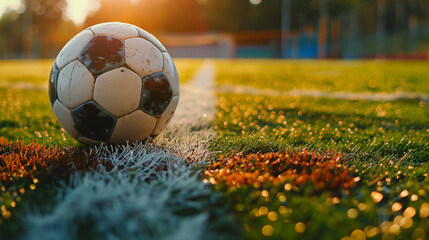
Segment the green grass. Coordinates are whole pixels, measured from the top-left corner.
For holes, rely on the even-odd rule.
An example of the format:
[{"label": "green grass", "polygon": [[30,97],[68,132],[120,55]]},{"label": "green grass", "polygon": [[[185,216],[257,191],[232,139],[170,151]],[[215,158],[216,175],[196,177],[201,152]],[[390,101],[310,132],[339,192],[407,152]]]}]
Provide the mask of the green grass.
[{"label": "green grass", "polygon": [[[11,141],[22,141],[25,143],[30,143],[35,142],[50,147],[75,147],[84,148],[85,146],[79,143],[63,130],[60,123],[57,120],[51,108],[49,101],[48,92],[37,88],[33,90],[23,89],[17,89],[15,83],[29,83],[40,85],[48,84],[49,75],[53,60],[41,60],[39,61],[0,61],[0,82],[7,83],[0,86],[0,137],[5,138]],[[26,180],[10,181],[5,185],[0,184],[0,186],[6,186],[6,189],[0,189],[0,207],[4,206],[4,210],[0,208],[0,239],[6,238],[14,240],[19,232],[23,232],[23,226],[20,217],[24,215],[28,210],[38,206],[39,210],[53,203],[53,198],[57,193],[61,179],[51,179],[48,181],[39,182],[38,187],[34,190],[30,190],[30,184]],[[180,60],[175,60],[177,69],[180,73],[180,79],[181,83],[187,83],[201,63],[201,60]],[[13,88],[8,88],[9,83]],[[0,161],[0,165],[5,164]],[[8,149],[0,149],[1,151]]]},{"label": "green grass", "polygon": [[194,75],[195,71],[199,68],[202,63],[202,59],[182,59],[176,60],[175,58],[174,62],[176,66],[177,70],[179,74],[179,79],[180,83],[186,83],[190,80],[191,80]]},{"label": "green grass", "polygon": [[[233,94],[219,93],[218,111],[215,126],[219,137],[211,143],[211,150],[227,155],[232,151],[246,154],[279,151],[307,149],[323,154],[333,151],[340,151],[345,154],[343,162],[356,180],[355,187],[341,191],[317,191],[311,183],[300,187],[294,186],[288,191],[283,186],[270,183],[232,187],[222,182],[216,185],[216,189],[224,193],[224,197],[235,210],[237,216],[243,224],[243,239],[277,239],[365,239],[402,239],[428,236],[429,220],[426,214],[429,200],[429,161],[429,109],[425,101],[406,100],[387,102],[280,96],[257,96],[246,94]],[[252,60],[234,61],[216,61],[218,71],[217,84],[244,85],[286,91],[293,89],[315,89],[329,91],[374,92],[387,92],[402,91],[428,93],[429,84],[427,63],[417,62],[378,62],[304,61]],[[377,203],[377,195],[384,197]]]},{"label": "green grass", "polygon": [[250,85],[258,88],[267,89],[276,89],[286,91],[297,89],[314,89],[328,91],[374,92],[393,92],[397,91],[408,92],[429,93],[427,62],[400,62],[372,61],[312,61],[308,60],[298,61],[270,60],[224,60],[215,62],[221,70],[218,74],[217,84],[237,84]]},{"label": "green grass", "polygon": [[63,131],[60,124],[57,120],[50,106],[47,92],[38,90],[16,90],[0,89],[0,96],[2,96],[2,100],[0,102],[0,110],[3,114],[0,115],[0,136],[15,141],[21,140],[27,143],[34,142],[51,146],[51,145],[62,146],[75,146],[79,144],[69,135]]},{"label": "green grass", "polygon": [[407,153],[407,162],[426,162],[429,156],[429,126],[429,110],[425,103],[416,101],[376,102],[362,101],[351,101],[302,97],[293,98],[289,97],[255,97],[248,95],[221,94],[220,98],[216,124],[219,136],[217,144],[221,144],[218,150],[227,151],[236,151],[257,152],[278,151],[286,147],[306,147],[319,151],[334,149],[349,153],[368,154],[382,157],[392,155],[399,159]]},{"label": "green grass", "polygon": [[[348,165],[354,176],[361,179],[355,187],[343,192],[317,192],[311,184],[285,192],[284,185],[265,184],[259,187],[247,186],[236,188],[220,184],[216,187],[237,210],[237,215],[244,223],[244,239],[259,239],[264,237],[263,226],[272,226],[274,232],[265,235],[277,239],[287,237],[294,239],[337,239],[349,235],[357,229],[380,227],[382,222],[387,221],[384,225],[391,227],[396,216],[400,215],[408,207],[419,210],[423,202],[428,202],[429,179],[426,174],[429,170],[429,143],[428,125],[429,110],[427,106],[414,101],[404,102],[370,102],[301,98],[275,97],[255,97],[247,95],[221,94],[216,125],[219,137],[212,144],[212,150],[226,154],[232,151],[250,153],[284,151],[289,148],[314,150],[322,154],[331,150],[340,151],[346,154],[344,165]],[[403,239],[419,228],[427,229],[429,221],[415,216],[413,226],[390,235]],[[373,191],[380,192],[384,197],[382,202],[376,204],[370,196]],[[307,230],[298,234],[294,227],[298,223],[303,223]],[[391,211],[391,207],[396,202],[402,203],[400,212]],[[383,234],[379,234],[373,239],[381,239],[383,235],[390,236],[386,229]],[[419,200],[411,202],[411,194],[419,195]],[[408,197],[399,197],[403,190],[409,191]],[[349,210],[353,213],[357,211],[358,217],[348,217]],[[264,189],[270,193],[269,197],[260,196]],[[331,203],[335,196],[342,200],[336,204]],[[285,196],[287,200],[283,202],[279,201],[279,196]],[[281,206],[287,207],[287,212],[281,210]]]},{"label": "green grass", "polygon": [[[319,191],[311,182],[300,186],[274,183],[268,181],[260,185],[246,185],[231,187],[221,181],[213,187],[223,194],[223,202],[231,208],[242,229],[242,239],[351,239],[363,239],[362,234],[368,239],[422,239],[429,237],[429,177],[429,110],[427,102],[414,99],[386,102],[281,96],[257,96],[246,94],[218,93],[218,106],[215,123],[217,137],[210,142],[210,148],[217,155],[244,152],[244,154],[307,149],[325,155],[341,151],[344,155],[341,165],[345,166],[356,184],[350,188]],[[335,61],[225,60],[215,60],[217,71],[217,84],[244,85],[260,88],[287,91],[294,89],[315,89],[329,91],[374,92],[394,92],[399,91],[429,94],[429,69],[426,62]],[[80,145],[62,130],[51,109],[46,91],[0,88],[0,136],[13,141],[35,142],[50,146],[68,147]],[[12,236],[24,230],[18,218],[35,204],[49,204],[56,193],[49,186],[57,187],[57,182],[48,183],[41,181],[35,191],[19,194],[20,185],[11,183],[6,191],[2,190],[0,203],[9,209],[12,216],[0,218],[0,236]],[[0,82],[18,82],[47,83],[52,60],[36,61],[0,61]],[[189,81],[202,62],[201,60],[180,59],[175,61],[182,83]],[[17,200],[15,209],[11,204],[11,196]]]},{"label": "green grass", "polygon": [[0,82],[28,82],[40,84],[47,83],[47,78],[49,78],[49,73],[53,63],[53,60],[0,60]]}]

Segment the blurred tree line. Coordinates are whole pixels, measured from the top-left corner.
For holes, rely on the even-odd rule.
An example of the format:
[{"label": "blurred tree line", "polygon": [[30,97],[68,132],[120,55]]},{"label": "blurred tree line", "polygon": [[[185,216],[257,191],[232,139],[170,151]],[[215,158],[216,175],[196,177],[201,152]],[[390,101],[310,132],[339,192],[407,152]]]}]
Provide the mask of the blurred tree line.
[{"label": "blurred tree line", "polygon": [[[227,32],[265,30],[280,30],[285,28],[284,21],[286,17],[290,19],[286,27],[290,30],[299,30],[307,26],[317,26],[323,15],[327,19],[336,18],[348,11],[362,5],[366,2],[391,2],[396,0],[264,0],[260,1],[244,0],[123,0],[92,0],[100,2],[100,8],[87,17],[83,26],[77,26],[71,21],[64,19],[63,14],[67,6],[67,0],[22,0],[26,10],[20,11],[7,11],[0,20],[0,58],[25,57],[53,57],[64,43],[79,31],[86,27],[97,23],[109,21],[120,21],[135,24],[153,33],[191,33],[214,32]],[[393,11],[387,11],[384,19],[387,30],[406,27],[402,22],[398,22],[395,14],[389,14]],[[405,12],[420,10],[414,8],[412,2],[428,0],[409,0],[407,4],[402,6]],[[281,8],[285,3],[289,3],[290,9]]]},{"label": "blurred tree line", "polygon": [[77,27],[70,21],[64,21],[62,17],[66,4],[66,0],[21,0],[25,7],[23,11],[9,11],[5,12],[0,20],[0,58],[7,58],[36,57],[49,57],[56,53],[57,49],[72,36]]}]

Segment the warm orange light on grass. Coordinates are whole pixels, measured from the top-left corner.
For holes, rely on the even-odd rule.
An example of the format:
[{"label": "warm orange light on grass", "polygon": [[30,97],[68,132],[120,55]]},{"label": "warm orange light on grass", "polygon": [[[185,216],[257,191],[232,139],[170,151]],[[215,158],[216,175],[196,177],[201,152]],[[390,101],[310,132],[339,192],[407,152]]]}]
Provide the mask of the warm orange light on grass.
[{"label": "warm orange light on grass", "polygon": [[379,192],[373,191],[371,194],[371,196],[374,201],[374,202],[378,203],[379,202],[383,199],[383,194]]},{"label": "warm orange light on grass", "polygon": [[64,148],[54,147],[48,148],[37,143],[24,144],[23,142],[12,142],[0,137],[0,161],[2,164],[0,167],[0,184],[6,184],[14,181],[21,180],[33,182],[38,182],[40,178],[44,177],[59,178],[65,177],[72,171],[87,171],[91,168],[96,169],[99,164],[103,164],[103,162],[94,159],[94,155],[82,150],[75,148]]},{"label": "warm orange light on grass", "polygon": [[1,213],[0,224],[3,220],[11,217],[10,208],[14,208],[26,191],[32,191],[36,190],[36,184],[42,179],[50,180],[64,178],[72,172],[85,172],[92,168],[96,170],[99,165],[104,163],[95,158],[95,154],[84,151],[77,148],[65,148],[53,147],[49,148],[36,143],[25,144],[22,142],[12,142],[0,137],[0,187],[2,194],[0,201],[3,205],[0,206]]},{"label": "warm orange light on grass", "polygon": [[420,209],[419,214],[421,218],[425,218],[429,216],[429,203],[426,202],[422,204]]},{"label": "warm orange light on grass", "polygon": [[[281,184],[285,184],[285,190],[291,190],[293,185],[298,187],[310,183],[314,186],[317,191],[340,188],[347,189],[355,184],[354,177],[349,173],[348,169],[340,164],[343,159],[343,155],[339,153],[321,155],[306,150],[298,151],[288,150],[283,153],[276,152],[261,154],[250,154],[246,156],[242,153],[226,155],[220,157],[218,162],[211,165],[204,174],[210,179],[214,179],[213,183],[224,183],[229,187],[250,185],[258,188],[267,183],[276,185]],[[268,197],[269,192],[265,190],[261,193],[263,197]]]}]

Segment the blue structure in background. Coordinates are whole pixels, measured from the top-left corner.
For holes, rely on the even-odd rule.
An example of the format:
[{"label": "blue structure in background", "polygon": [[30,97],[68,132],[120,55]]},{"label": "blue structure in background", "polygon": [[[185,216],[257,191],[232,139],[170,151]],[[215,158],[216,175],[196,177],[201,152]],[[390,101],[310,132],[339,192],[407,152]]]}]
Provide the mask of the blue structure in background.
[{"label": "blue structure in background", "polygon": [[279,58],[282,56],[286,56],[286,58],[296,58],[301,59],[318,58],[318,38],[317,34],[302,33],[292,37],[289,49],[280,50],[280,47],[278,43],[272,43],[268,45],[261,45],[239,46],[237,47],[236,58]]},{"label": "blue structure in background", "polygon": [[291,55],[292,58],[317,58],[318,56],[318,36],[315,34],[302,33],[292,38],[292,41],[294,48],[292,48]]},{"label": "blue structure in background", "polygon": [[[291,0],[285,0],[284,17],[282,21],[282,32],[278,39],[271,39],[269,44],[237,46],[237,52],[236,57],[259,58],[276,58],[280,57],[301,59],[310,58],[340,58],[345,59],[368,58],[420,59],[429,61],[429,1],[419,1],[397,0],[393,1],[381,0],[369,1],[348,11],[335,16],[329,16],[326,9],[317,22],[303,23],[303,28],[298,32],[291,32],[289,19]],[[304,31],[304,25],[311,26],[310,31]],[[255,36],[256,40],[261,36]]]}]

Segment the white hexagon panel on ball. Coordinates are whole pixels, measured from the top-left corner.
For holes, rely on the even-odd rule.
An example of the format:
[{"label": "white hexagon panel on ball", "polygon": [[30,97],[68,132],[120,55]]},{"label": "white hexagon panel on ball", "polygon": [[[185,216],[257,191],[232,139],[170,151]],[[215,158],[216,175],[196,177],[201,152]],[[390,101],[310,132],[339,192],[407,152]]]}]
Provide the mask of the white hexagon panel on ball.
[{"label": "white hexagon panel on ball", "polygon": [[137,29],[133,26],[129,24],[118,22],[107,22],[105,23],[101,23],[90,27],[89,29],[95,33],[97,35],[109,35],[125,39],[139,36]]},{"label": "white hexagon panel on ball", "polygon": [[166,53],[163,52],[164,62],[163,72],[166,74],[172,88],[173,92],[173,96],[179,96],[179,77],[175,66],[173,61],[171,57],[168,53],[164,52]]},{"label": "white hexagon panel on ball", "polygon": [[142,85],[141,77],[129,69],[122,67],[120,67],[102,74],[96,78],[93,99],[97,102],[105,109],[114,115],[118,117],[132,112],[138,108],[140,101],[140,96]]},{"label": "white hexagon panel on ball", "polygon": [[137,110],[130,114],[120,117],[117,121],[115,129],[108,143],[117,144],[125,144],[127,140],[130,144],[136,141],[141,141],[147,138],[152,132],[155,126],[156,122],[156,118],[147,114],[140,110]]},{"label": "white hexagon panel on ball", "polygon": [[126,40],[125,41],[125,61],[128,66],[142,77],[144,77],[155,72],[159,72],[163,70],[163,56],[158,48],[150,42],[142,38],[131,38]]},{"label": "white hexagon panel on ball", "polygon": [[61,102],[67,107],[71,109],[83,103],[92,99],[92,95],[95,81],[93,76],[84,65],[77,60],[75,60],[64,67],[60,72],[58,76],[57,91],[58,97]]},{"label": "white hexagon panel on ball", "polygon": [[66,107],[58,100],[56,100],[53,106],[53,110],[58,119],[65,131],[69,133],[71,136],[75,138],[79,136],[79,132],[75,129],[73,119],[70,110]]},{"label": "white hexagon panel on ball", "polygon": [[71,39],[62,49],[58,55],[55,61],[56,61],[56,66],[60,69],[61,69],[66,65],[74,60],[76,60],[79,54],[82,49],[90,40],[94,35],[91,31],[87,30],[84,30]]},{"label": "white hexagon panel on ball", "polygon": [[138,32],[140,37],[145,39],[149,41],[155,45],[161,52],[167,52],[167,51],[164,45],[154,36],[148,32],[138,27],[136,27],[136,28]]}]

